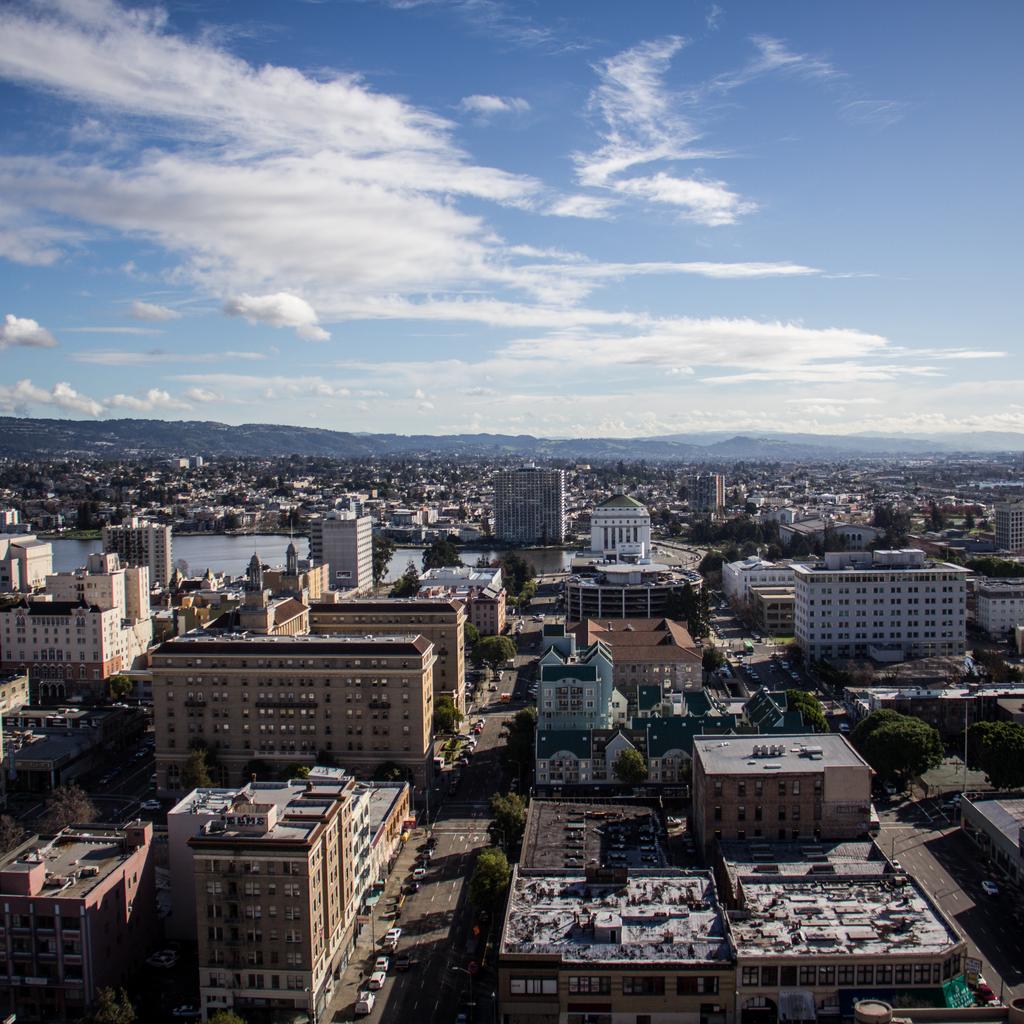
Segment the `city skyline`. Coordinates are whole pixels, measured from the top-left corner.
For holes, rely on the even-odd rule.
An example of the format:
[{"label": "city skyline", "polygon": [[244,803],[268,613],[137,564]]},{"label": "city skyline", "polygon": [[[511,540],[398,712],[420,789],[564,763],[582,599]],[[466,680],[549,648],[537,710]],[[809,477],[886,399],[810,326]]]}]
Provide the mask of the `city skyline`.
[{"label": "city skyline", "polygon": [[398,433],[504,432],[556,436],[641,436],[703,430],[922,433],[1024,429],[1019,362],[1024,351],[1012,310],[1020,210],[1012,174],[1023,145],[1010,126],[1022,78],[1014,47],[1024,15],[1010,3],[972,10],[951,3],[813,10],[789,4],[598,5],[406,0],[143,6],[98,0],[50,0],[4,7],[0,83],[7,129],[0,153],[0,344],[9,371],[0,385],[0,414],[256,421]]}]

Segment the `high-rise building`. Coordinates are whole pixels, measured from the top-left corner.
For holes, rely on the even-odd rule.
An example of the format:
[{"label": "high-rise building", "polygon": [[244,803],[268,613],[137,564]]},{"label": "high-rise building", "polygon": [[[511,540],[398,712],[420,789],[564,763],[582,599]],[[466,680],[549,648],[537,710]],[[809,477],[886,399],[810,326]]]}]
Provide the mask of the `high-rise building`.
[{"label": "high-rise building", "polygon": [[0,534],[0,593],[27,593],[43,587],[47,574],[52,573],[52,545],[48,542],[38,540],[34,534]]},{"label": "high-rise building", "polygon": [[314,768],[307,779],[250,784],[233,794],[218,790],[197,790],[179,806],[188,815],[190,800],[196,804],[195,813],[206,819],[186,844],[191,848],[200,990],[203,1018],[219,1009],[301,1011],[311,1020],[324,1020],[335,973],[342,967],[352,928],[351,904],[345,900],[353,888],[351,792],[356,784],[340,770]]},{"label": "high-rise building", "polygon": [[316,517],[310,520],[310,556],[315,563],[326,563],[329,567],[329,584],[331,589],[361,591],[369,589],[373,583],[373,548],[372,521],[369,516],[355,516],[332,512],[323,517]]},{"label": "high-rise building", "polygon": [[136,517],[132,517],[119,525],[104,527],[102,533],[103,551],[109,553],[117,553],[123,565],[148,567],[151,582],[165,587],[169,582],[173,571],[172,546],[172,531],[170,526],[147,521]]},{"label": "high-rise building", "polygon": [[689,502],[691,510],[715,514],[721,511],[725,505],[725,475],[710,473],[703,473],[692,476],[689,483]]},{"label": "high-rise building", "polygon": [[498,472],[494,479],[494,535],[500,541],[518,544],[559,544],[565,540],[565,490],[564,471],[530,466],[519,469]]},{"label": "high-rise building", "polygon": [[408,635],[420,634],[432,643],[436,661],[433,671],[433,690],[435,700],[443,696],[449,696],[460,710],[465,710],[465,678],[464,629],[466,618],[464,606],[454,599],[404,599],[348,600],[334,604],[314,604],[310,610],[310,629],[312,633],[325,636]]},{"label": "high-rise building", "polygon": [[824,560],[812,563],[794,563],[794,637],[808,659],[871,657],[884,663],[917,657],[963,655],[966,643],[966,579],[970,571],[954,564],[929,560],[921,549],[894,551],[856,552],[826,552]]},{"label": "high-rise building", "polygon": [[0,924],[5,934],[5,968],[0,981],[0,1002],[4,1013],[16,1013],[18,1021],[76,1021],[83,1018],[101,988],[125,986],[139,977],[143,960],[158,937],[152,822],[135,821],[121,828],[97,824],[67,827],[52,838],[34,837],[0,857]]},{"label": "high-rise building", "polygon": [[1024,551],[1024,499],[1019,501],[996,503],[995,508],[995,540],[996,548],[1000,550],[1014,552]]},{"label": "high-rise building", "polygon": [[641,559],[649,557],[651,552],[651,519],[648,509],[641,503],[625,495],[617,494],[596,506],[591,514],[591,551],[610,559]]},{"label": "high-rise building", "polygon": [[314,765],[322,751],[356,775],[370,777],[384,764],[395,762],[420,786],[432,775],[435,646],[414,631],[385,637],[364,626],[360,636],[316,636],[186,635],[169,640],[152,653],[152,675],[158,790],[172,793],[182,791],[182,771],[197,741],[210,751],[222,784],[237,785],[249,779],[256,761],[275,769]]}]

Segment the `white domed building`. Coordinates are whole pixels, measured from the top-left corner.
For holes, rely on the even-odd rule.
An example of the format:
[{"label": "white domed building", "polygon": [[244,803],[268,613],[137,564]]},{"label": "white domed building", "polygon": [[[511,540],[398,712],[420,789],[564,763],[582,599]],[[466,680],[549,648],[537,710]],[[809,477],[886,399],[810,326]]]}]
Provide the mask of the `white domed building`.
[{"label": "white domed building", "polygon": [[623,494],[616,494],[594,508],[591,518],[591,552],[611,561],[636,561],[648,558],[651,552],[651,518],[648,510],[643,504]]}]

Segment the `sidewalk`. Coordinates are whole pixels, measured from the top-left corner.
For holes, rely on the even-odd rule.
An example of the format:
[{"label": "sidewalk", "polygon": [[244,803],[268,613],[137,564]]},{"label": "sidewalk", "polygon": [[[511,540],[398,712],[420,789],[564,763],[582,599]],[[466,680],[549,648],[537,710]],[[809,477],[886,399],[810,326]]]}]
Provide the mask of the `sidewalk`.
[{"label": "sidewalk", "polygon": [[381,954],[380,941],[391,927],[402,926],[401,920],[397,921],[391,916],[394,898],[398,896],[414,865],[417,853],[417,848],[427,835],[422,825],[413,830],[396,860],[395,866],[386,881],[383,894],[372,909],[372,923],[368,922],[363,928],[351,952],[348,966],[332,995],[327,1020],[333,1020],[336,1014],[341,1014],[340,1020],[354,1018],[354,1005],[359,992],[372,972],[373,961]]}]

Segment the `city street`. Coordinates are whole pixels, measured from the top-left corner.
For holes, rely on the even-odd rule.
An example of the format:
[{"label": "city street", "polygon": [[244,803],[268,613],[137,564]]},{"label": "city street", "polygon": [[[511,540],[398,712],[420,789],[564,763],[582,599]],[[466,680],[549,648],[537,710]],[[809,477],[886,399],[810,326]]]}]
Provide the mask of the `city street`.
[{"label": "city street", "polygon": [[363,930],[347,970],[333,996],[329,1020],[341,1022],[354,1019],[354,1002],[382,951],[379,942],[387,929],[396,926],[403,928],[397,952],[409,954],[416,962],[407,972],[398,972],[392,964],[371,1014],[360,1018],[371,1022],[452,1022],[460,1011],[468,1012],[470,1021],[491,1021],[495,975],[487,966],[474,975],[466,973],[481,960],[488,924],[479,921],[468,901],[468,885],[477,852],[488,845],[489,799],[498,790],[503,771],[500,761],[502,720],[510,714],[508,705],[495,700],[473,715],[484,719],[485,726],[469,765],[462,767],[462,781],[456,794],[443,800],[434,813],[431,832],[438,842],[418,892],[408,892],[398,920],[393,917],[395,897],[411,883],[415,859],[428,838],[427,828],[417,828],[399,858],[377,907],[374,923]]},{"label": "city street", "polygon": [[969,941],[968,955],[982,959],[985,979],[1004,1002],[1024,993],[1024,943],[1019,923],[1013,919],[1006,893],[993,897],[986,895],[981,888],[982,879],[991,878],[975,845],[940,808],[937,801],[908,802],[879,812],[883,830],[877,840],[881,849],[917,879],[951,922]]}]

